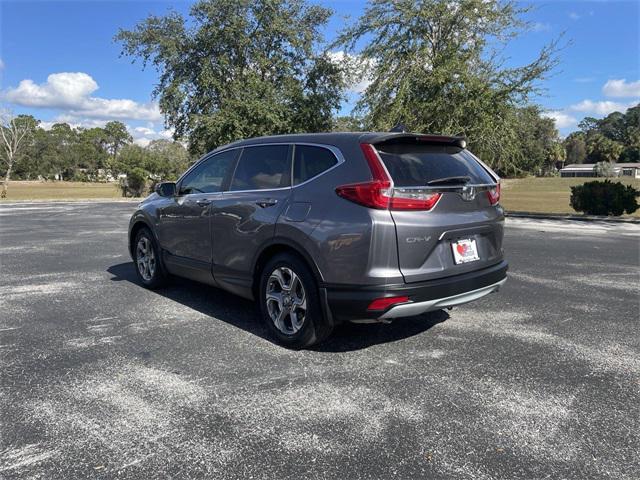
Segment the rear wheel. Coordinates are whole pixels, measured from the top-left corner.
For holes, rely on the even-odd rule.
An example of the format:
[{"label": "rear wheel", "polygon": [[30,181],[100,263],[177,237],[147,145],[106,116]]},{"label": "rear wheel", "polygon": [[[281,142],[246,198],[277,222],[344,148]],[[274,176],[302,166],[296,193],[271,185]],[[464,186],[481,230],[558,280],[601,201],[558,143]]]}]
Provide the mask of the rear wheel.
[{"label": "rear wheel", "polygon": [[159,250],[151,232],[147,228],[143,228],[136,234],[135,241],[135,247],[134,254],[137,277],[144,286],[151,289],[158,288],[166,284],[167,276],[160,261]]},{"label": "rear wheel", "polygon": [[320,303],[315,277],[306,264],[297,257],[290,254],[279,254],[270,260],[262,271],[260,281],[260,293],[259,298],[261,311],[263,319],[278,342],[290,348],[304,348],[320,342],[330,334],[332,329],[324,317]]}]

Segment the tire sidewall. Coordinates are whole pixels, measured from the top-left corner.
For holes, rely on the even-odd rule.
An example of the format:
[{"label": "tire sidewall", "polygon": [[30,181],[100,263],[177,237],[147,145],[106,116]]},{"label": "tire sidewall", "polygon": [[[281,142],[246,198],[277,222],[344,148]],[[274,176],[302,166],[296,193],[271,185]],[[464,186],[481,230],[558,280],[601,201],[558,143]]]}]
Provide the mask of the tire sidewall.
[{"label": "tire sidewall", "polygon": [[[134,265],[137,278],[145,287],[153,289],[162,286],[165,280],[165,276],[158,248],[155,239],[150,231],[146,228],[142,228],[137,233],[135,237],[134,252]],[[156,267],[153,276],[150,280],[145,280],[139,272],[137,261],[137,246],[141,237],[145,237],[149,239],[156,261]]]},{"label": "tire sidewall", "polygon": [[[306,347],[316,343],[321,339],[317,333],[318,329],[325,321],[322,311],[315,278],[313,274],[307,266],[295,256],[288,254],[279,254],[269,261],[262,270],[260,278],[259,298],[258,299],[260,311],[264,322],[271,333],[279,343],[289,348],[297,349]],[[268,312],[265,298],[268,279],[273,271],[281,267],[291,268],[299,276],[304,288],[307,301],[307,312],[303,326],[299,331],[291,335],[284,334],[274,324]]]}]

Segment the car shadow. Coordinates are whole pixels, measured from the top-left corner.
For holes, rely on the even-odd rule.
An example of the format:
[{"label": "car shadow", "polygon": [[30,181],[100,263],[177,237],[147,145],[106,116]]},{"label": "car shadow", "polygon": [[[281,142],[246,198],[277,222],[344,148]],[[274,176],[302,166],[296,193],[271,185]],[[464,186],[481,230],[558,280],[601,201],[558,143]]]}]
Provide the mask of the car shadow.
[{"label": "car shadow", "polygon": [[[260,320],[257,308],[253,302],[217,288],[181,278],[175,278],[169,285],[153,292],[209,316],[227,323],[266,340],[273,342],[270,332]],[[440,310],[417,316],[397,320],[389,324],[344,324],[337,326],[331,337],[319,345],[310,348],[311,350],[321,352],[342,352],[358,350],[379,344],[394,342],[423,333],[435,325],[446,321],[450,316],[444,311]],[[111,281],[126,281],[143,288],[137,277],[133,263],[129,262],[109,266],[106,271],[112,275]]]}]

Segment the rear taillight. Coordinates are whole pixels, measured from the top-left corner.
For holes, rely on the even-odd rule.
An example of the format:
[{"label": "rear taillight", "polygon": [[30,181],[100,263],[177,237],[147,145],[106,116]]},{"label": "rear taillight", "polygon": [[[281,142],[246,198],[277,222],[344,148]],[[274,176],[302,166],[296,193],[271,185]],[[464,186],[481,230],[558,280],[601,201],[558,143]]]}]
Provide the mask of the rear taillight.
[{"label": "rear taillight", "polygon": [[393,196],[390,203],[390,208],[393,210],[431,210],[440,198],[441,194],[429,192],[428,190],[395,188],[393,191]]},{"label": "rear taillight", "polygon": [[343,198],[367,207],[377,209],[404,210],[431,210],[440,198],[441,193],[431,193],[427,190],[394,188],[393,183],[376,150],[371,144],[360,144],[361,148],[368,163],[373,179],[372,181],[353,184],[343,185],[336,188],[336,193]]},{"label": "rear taillight", "polygon": [[494,187],[492,188],[487,191],[487,195],[491,205],[497,205],[500,199],[500,185],[499,183]]},{"label": "rear taillight", "polygon": [[409,296],[396,296],[398,297],[393,297],[379,298],[372,301],[366,310],[373,311],[383,311],[394,305],[409,302]]}]

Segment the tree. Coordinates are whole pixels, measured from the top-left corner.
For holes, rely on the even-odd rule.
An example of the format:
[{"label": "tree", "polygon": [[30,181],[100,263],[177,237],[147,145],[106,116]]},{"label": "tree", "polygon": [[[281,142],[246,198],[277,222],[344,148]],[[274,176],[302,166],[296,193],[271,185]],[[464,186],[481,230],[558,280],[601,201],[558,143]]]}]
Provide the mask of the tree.
[{"label": "tree", "polygon": [[142,60],[143,67],[152,63],[161,75],[154,93],[159,99],[160,109],[165,114],[167,124],[175,129],[174,139],[188,139],[191,152],[200,153],[240,138],[281,133],[330,130],[332,125],[331,113],[339,108],[345,80],[338,66],[320,49],[321,33],[331,14],[330,9],[309,5],[303,0],[200,0],[192,6],[189,20],[174,12],[163,17],[151,16],[137,24],[133,30],[120,30],[115,38],[123,44],[123,54]]},{"label": "tree", "polygon": [[593,132],[587,136],[587,151],[589,156],[589,160],[594,163],[603,162],[616,162],[620,155],[624,151],[624,146],[616,141],[611,140],[599,132]]},{"label": "tree", "polygon": [[84,152],[84,158],[89,159],[95,170],[107,167],[110,153],[109,150],[109,139],[105,129],[99,127],[87,128],[79,128],[79,141],[78,150]]},{"label": "tree", "polygon": [[362,118],[352,115],[346,116],[339,116],[334,119],[333,127],[332,130],[338,132],[352,132],[365,131]]},{"label": "tree", "polygon": [[593,117],[584,117],[582,121],[579,122],[578,126],[583,133],[587,134],[598,129],[599,120]]},{"label": "tree", "polygon": [[615,168],[616,164],[611,162],[605,161],[601,161],[595,164],[595,169],[596,175],[600,177],[613,177],[617,176]]},{"label": "tree", "polygon": [[159,180],[176,180],[189,166],[191,158],[183,145],[178,142],[162,139],[158,139],[150,142],[146,148],[151,154],[153,158],[153,165],[148,165],[148,169],[151,173],[160,177]]},{"label": "tree", "polygon": [[467,135],[472,149],[500,171],[518,171],[510,162],[517,150],[517,134],[512,124],[514,106],[526,105],[533,94],[539,91],[538,84],[556,65],[557,40],[546,46],[532,62],[521,67],[505,68],[499,52],[500,46],[528,27],[520,17],[528,10],[511,1],[487,0],[399,0],[395,1],[371,0],[364,14],[355,24],[342,32],[336,43],[351,52],[364,41],[364,46],[359,53],[365,64],[375,67],[370,73],[371,83],[366,89],[355,110],[364,114],[367,128],[386,130],[401,122],[412,131],[434,132]]},{"label": "tree", "polygon": [[105,126],[103,130],[104,134],[103,139],[107,150],[112,156],[115,159],[121,147],[133,141],[131,134],[129,133],[125,124],[118,121],[109,121]]},{"label": "tree", "polygon": [[613,112],[603,119],[598,121],[597,126],[598,131],[611,140],[621,143],[624,143],[626,139],[626,134],[625,115],[620,112]]},{"label": "tree", "polygon": [[0,197],[5,198],[7,194],[8,185],[10,180],[12,171],[20,149],[29,138],[29,134],[37,128],[39,122],[31,116],[27,115],[21,115],[14,117],[7,112],[0,113],[0,133],[2,141],[1,150],[2,155],[6,168],[2,191]]},{"label": "tree", "polygon": [[138,167],[135,167],[128,171],[126,177],[120,179],[120,185],[124,197],[130,196],[137,197],[143,196],[147,185],[148,176],[148,172],[143,169]]},{"label": "tree", "polygon": [[570,164],[580,164],[585,162],[587,154],[586,143],[586,135],[582,132],[573,132],[567,136],[563,143],[566,151],[566,161]]},{"label": "tree", "polygon": [[628,109],[624,116],[625,134],[625,139],[624,141],[625,147],[619,159],[620,162],[640,162],[640,104]]},{"label": "tree", "polygon": [[74,155],[75,146],[78,142],[78,132],[65,123],[55,123],[47,133],[48,140],[47,145],[46,162],[51,170],[60,176],[58,178],[68,180],[73,178],[77,173],[81,159]]},{"label": "tree", "polygon": [[573,132],[569,137],[580,135],[585,141],[585,148],[588,153],[588,161],[593,162],[609,161],[614,162],[640,162],[640,104],[628,109],[625,113],[619,112],[613,112],[601,120],[591,117],[585,117],[578,125],[582,132]]},{"label": "tree", "polygon": [[508,143],[509,147],[496,154],[508,156],[508,158],[496,157],[500,165],[500,175],[514,175],[525,173],[540,175],[547,175],[555,172],[558,166],[564,159],[564,149],[561,144],[558,132],[552,119],[541,116],[541,110],[537,107],[532,106],[512,109],[507,118],[511,127],[504,133],[511,136],[504,138],[504,143]]}]

